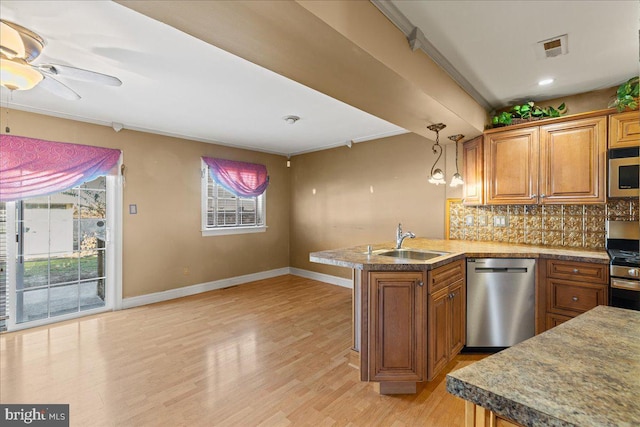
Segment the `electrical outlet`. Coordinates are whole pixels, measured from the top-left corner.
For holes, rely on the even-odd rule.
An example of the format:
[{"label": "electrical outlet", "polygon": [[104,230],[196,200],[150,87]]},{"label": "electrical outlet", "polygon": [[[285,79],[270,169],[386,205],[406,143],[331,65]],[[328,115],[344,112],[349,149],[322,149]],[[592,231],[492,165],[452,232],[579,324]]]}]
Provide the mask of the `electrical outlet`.
[{"label": "electrical outlet", "polygon": [[478,225],[481,226],[486,226],[487,224],[487,217],[483,215],[478,217]]},{"label": "electrical outlet", "polygon": [[190,271],[188,267],[184,267],[183,270],[183,275],[187,276],[190,275]]},{"label": "electrical outlet", "polygon": [[469,226],[473,226],[474,224],[474,219],[473,215],[467,215],[465,218],[465,225]]}]

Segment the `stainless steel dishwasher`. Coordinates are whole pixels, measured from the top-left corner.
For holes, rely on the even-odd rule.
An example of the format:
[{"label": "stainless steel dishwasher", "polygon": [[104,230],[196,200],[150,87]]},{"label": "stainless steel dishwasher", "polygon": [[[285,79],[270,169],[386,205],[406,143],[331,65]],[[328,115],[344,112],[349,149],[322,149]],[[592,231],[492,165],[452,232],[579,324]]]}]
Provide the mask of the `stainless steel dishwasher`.
[{"label": "stainless steel dishwasher", "polygon": [[497,258],[469,258],[467,262],[467,305],[466,328],[466,349],[495,349],[509,347],[535,335],[535,259]]}]

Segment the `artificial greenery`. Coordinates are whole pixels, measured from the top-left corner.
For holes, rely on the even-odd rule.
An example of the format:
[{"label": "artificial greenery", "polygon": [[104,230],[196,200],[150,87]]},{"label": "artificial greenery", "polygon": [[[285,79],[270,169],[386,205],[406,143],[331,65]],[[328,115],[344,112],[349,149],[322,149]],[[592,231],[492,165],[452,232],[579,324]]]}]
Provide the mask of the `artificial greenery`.
[{"label": "artificial greenery", "polygon": [[512,114],[508,112],[502,112],[502,113],[492,117],[492,124],[495,126],[504,126],[511,125],[512,123]]},{"label": "artificial greenery", "polygon": [[616,97],[608,107],[616,107],[619,112],[620,112],[628,108],[632,110],[638,109],[638,99],[640,94],[639,77],[635,76],[630,79],[626,82],[620,85],[617,91]]},{"label": "artificial greenery", "polygon": [[492,124],[494,127],[512,125],[512,119],[515,118],[526,119],[551,117],[559,117],[567,112],[565,104],[563,103],[556,108],[549,106],[545,108],[538,106],[532,101],[523,104],[513,106],[510,110],[502,112],[492,117]]}]

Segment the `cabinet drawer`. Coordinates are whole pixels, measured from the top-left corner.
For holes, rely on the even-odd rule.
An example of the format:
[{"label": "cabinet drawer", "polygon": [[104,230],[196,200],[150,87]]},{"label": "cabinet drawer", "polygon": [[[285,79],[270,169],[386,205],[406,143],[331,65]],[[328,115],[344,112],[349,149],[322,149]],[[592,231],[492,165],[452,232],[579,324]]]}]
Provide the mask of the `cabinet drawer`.
[{"label": "cabinet drawer", "polygon": [[585,283],[580,283],[568,281],[548,279],[548,311],[553,311],[567,314],[570,316],[585,312],[599,305],[606,305],[607,297],[607,287],[603,285],[596,285]]},{"label": "cabinet drawer", "polygon": [[565,279],[575,281],[582,281],[591,283],[608,284],[608,264],[600,264],[580,262],[563,261],[550,259],[552,260],[547,260],[547,277],[554,278]]},{"label": "cabinet drawer", "polygon": [[464,264],[464,260],[458,260],[437,268],[430,271],[429,274],[430,277],[428,287],[428,292],[431,293],[464,279],[465,271]]},{"label": "cabinet drawer", "polygon": [[550,329],[573,318],[572,316],[563,315],[552,313],[547,313],[546,316],[546,330]]}]

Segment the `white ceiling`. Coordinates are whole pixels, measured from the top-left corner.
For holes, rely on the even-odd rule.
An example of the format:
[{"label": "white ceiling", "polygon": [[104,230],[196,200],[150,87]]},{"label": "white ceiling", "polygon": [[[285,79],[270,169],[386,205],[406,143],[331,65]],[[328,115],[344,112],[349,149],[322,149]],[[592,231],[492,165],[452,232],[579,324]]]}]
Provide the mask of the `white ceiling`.
[{"label": "white ceiling", "polygon": [[[118,88],[58,77],[61,81],[81,95],[83,99],[76,101],[64,100],[37,86],[32,90],[11,92],[2,87],[1,105],[46,114],[101,124],[121,123],[125,128],[235,146],[287,155],[316,150],[407,132],[401,128],[242,59],[159,22],[110,1],[0,1],[0,17],[34,30],[48,43],[34,64],[56,63],[78,67],[116,76],[124,83]],[[299,116],[300,120],[294,125],[287,124],[282,118],[289,115]]]},{"label": "white ceiling", "polygon": [[[477,99],[490,108],[498,108],[529,100],[543,100],[615,86],[639,73],[638,38],[640,11],[640,2],[636,0],[618,1],[614,0],[524,1],[439,1],[392,0],[373,2],[383,9],[388,8],[390,2],[414,26],[419,28],[428,40],[464,78],[483,99]],[[538,50],[537,42],[568,33],[568,54],[543,60],[542,50]],[[556,79],[552,85],[539,86],[538,81],[546,78]],[[397,18],[391,18],[398,25]]]},{"label": "white ceiling", "polygon": [[[100,124],[122,123],[125,128],[288,155],[317,150],[404,132],[401,128],[246,61],[166,25],[110,1],[4,1],[0,2],[0,17],[30,28],[46,39],[48,45],[35,63],[56,63],[84,68],[116,76],[124,82],[121,88],[59,78],[83,97],[78,101],[63,100],[38,87],[30,91],[11,93],[3,87],[0,105]],[[417,26],[445,60],[442,66],[461,78],[461,86],[469,85],[480,102],[490,109],[529,99],[541,100],[613,86],[638,73],[638,34],[639,4],[638,0],[620,1],[375,1],[390,5],[413,26]],[[569,33],[569,55],[550,59],[537,59],[535,42]],[[550,86],[538,87],[537,80],[551,76],[557,80]],[[283,117],[292,114],[302,117],[294,126],[286,124]]]}]

